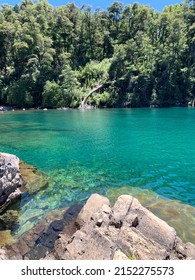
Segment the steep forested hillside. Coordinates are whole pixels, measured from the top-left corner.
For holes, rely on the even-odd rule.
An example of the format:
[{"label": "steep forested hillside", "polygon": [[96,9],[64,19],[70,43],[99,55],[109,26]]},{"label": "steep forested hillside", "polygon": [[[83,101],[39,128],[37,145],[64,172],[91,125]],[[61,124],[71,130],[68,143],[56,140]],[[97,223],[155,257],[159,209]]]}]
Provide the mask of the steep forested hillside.
[{"label": "steep forested hillside", "polygon": [[92,105],[114,107],[127,106],[131,107],[152,106],[166,106],[185,105],[194,100],[195,96],[195,5],[194,1],[186,1],[180,5],[173,5],[165,8],[162,13],[157,12],[149,7],[137,4],[125,6],[118,2],[114,2],[107,10],[93,10],[88,6],[77,7],[73,4],[54,8],[45,0],[40,0],[34,4],[32,0],[23,0],[21,3],[12,7],[8,5],[1,5],[0,12],[0,105],[5,105],[34,107],[38,106],[54,108],[64,106],[77,107],[85,95],[92,89],[100,85],[105,84],[100,90],[89,98],[88,102]]}]

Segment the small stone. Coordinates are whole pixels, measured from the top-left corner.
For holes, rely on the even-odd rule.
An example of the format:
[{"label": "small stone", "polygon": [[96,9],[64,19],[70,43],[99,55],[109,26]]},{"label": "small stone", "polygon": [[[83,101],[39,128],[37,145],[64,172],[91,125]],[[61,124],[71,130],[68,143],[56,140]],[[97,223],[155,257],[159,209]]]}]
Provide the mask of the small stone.
[{"label": "small stone", "polygon": [[6,249],[2,248],[0,248],[0,260],[8,260],[8,255],[7,257]]},{"label": "small stone", "polygon": [[103,221],[103,219],[98,219],[98,222],[97,220],[96,225],[100,227],[102,225]]},{"label": "small stone", "polygon": [[185,251],[184,246],[181,245],[181,243],[177,245],[175,249],[177,253],[185,257],[186,255],[186,249]]},{"label": "small stone", "polygon": [[104,204],[101,209],[103,213],[104,212],[106,214],[110,214],[111,210],[110,206],[106,204]]},{"label": "small stone", "polygon": [[137,227],[139,223],[138,215],[134,214],[131,214],[131,213],[127,215],[125,219],[125,224],[126,222],[127,226],[132,227]]},{"label": "small stone", "polygon": [[114,252],[113,260],[129,260],[129,259],[122,251],[118,250]]},{"label": "small stone", "polygon": [[52,224],[52,229],[55,231],[62,231],[64,226],[62,222],[60,221],[56,221],[52,222],[51,226]]},{"label": "small stone", "polygon": [[195,260],[195,245],[189,242],[185,244],[186,250],[187,259],[191,260]]},{"label": "small stone", "polygon": [[181,259],[185,259],[184,258],[183,254],[178,253],[178,255],[177,253],[178,259],[183,260]]}]

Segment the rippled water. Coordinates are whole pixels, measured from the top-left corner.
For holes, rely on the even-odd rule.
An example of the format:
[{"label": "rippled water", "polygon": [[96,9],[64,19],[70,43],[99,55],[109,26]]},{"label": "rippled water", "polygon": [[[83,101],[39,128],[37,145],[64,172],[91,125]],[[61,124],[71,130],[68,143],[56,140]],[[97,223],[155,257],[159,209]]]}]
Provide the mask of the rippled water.
[{"label": "rippled water", "polygon": [[184,204],[195,206],[195,110],[191,108],[172,108],[170,109],[111,109],[83,111],[76,110],[62,111],[53,110],[41,111],[7,112],[0,114],[0,151],[13,153],[28,163],[32,164],[45,172],[51,177],[52,181],[48,188],[43,190],[32,196],[25,197],[21,203],[20,227],[15,231],[20,234],[30,227],[47,212],[53,209],[64,207],[76,202],[85,201],[91,193],[97,192],[101,194],[106,194],[112,189],[116,191],[123,186],[131,186],[140,190],[149,190],[157,195],[166,199],[177,200]]}]

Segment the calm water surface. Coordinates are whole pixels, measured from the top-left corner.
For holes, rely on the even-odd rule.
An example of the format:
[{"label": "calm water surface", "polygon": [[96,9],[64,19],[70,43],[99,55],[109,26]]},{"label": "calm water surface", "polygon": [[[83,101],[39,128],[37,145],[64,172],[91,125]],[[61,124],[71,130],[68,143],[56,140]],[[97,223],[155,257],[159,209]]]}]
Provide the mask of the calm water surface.
[{"label": "calm water surface", "polygon": [[195,108],[172,108],[170,109],[112,109],[81,111],[77,110],[61,111],[54,110],[44,111],[8,112],[0,114],[0,151],[15,154],[27,163],[32,164],[48,174],[54,182],[46,189],[42,190],[35,195],[24,199],[21,203],[21,224],[23,223],[23,231],[29,227],[28,220],[36,216],[40,217],[44,213],[53,209],[60,208],[87,199],[91,193],[97,192],[105,195],[110,189],[116,190],[124,186],[148,190],[167,199],[179,200],[181,203],[195,206]]}]

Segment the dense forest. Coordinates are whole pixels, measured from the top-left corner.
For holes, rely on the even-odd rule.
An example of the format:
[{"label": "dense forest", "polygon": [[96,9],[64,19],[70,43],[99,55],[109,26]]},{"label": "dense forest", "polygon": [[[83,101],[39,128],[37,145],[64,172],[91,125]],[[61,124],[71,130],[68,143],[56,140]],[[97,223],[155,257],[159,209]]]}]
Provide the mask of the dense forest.
[{"label": "dense forest", "polygon": [[19,4],[12,6],[2,4],[0,10],[0,105],[7,105],[19,107],[46,107],[50,108],[65,107],[78,107],[85,95],[94,88],[100,86],[99,90],[89,97],[88,101],[90,105],[113,107],[133,107],[156,106],[160,107],[175,106],[184,106],[194,103],[195,97],[195,1],[185,1],[181,4],[168,6],[162,12],[158,12],[148,6],[136,4],[125,6],[118,2],[114,2],[107,10],[93,9],[85,5],[78,7],[72,4],[53,8],[46,0],[41,0],[34,2],[30,0],[24,0]]}]

